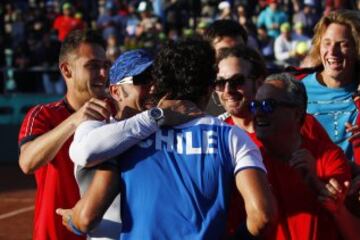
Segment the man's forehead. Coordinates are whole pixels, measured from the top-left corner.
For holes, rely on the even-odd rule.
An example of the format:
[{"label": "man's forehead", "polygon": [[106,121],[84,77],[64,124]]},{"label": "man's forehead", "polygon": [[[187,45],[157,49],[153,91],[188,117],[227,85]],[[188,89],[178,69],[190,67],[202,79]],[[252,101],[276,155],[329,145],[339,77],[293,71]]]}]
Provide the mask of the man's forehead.
[{"label": "man's forehead", "polygon": [[[219,62],[219,75],[229,75],[240,74],[244,76],[245,77],[249,77],[252,69],[252,63],[245,59],[233,56],[228,56],[230,57],[225,58]],[[229,72],[229,68],[233,69],[231,70],[233,71]]]},{"label": "man's forehead", "polygon": [[241,36],[218,36],[220,37],[216,37],[213,41],[213,44],[216,49],[231,47],[234,47],[238,45],[244,45],[244,42]]},{"label": "man's forehead", "polygon": [[257,98],[266,98],[270,97],[276,99],[282,99],[286,98],[286,94],[285,87],[283,82],[278,80],[270,80],[272,81],[268,81],[262,84],[259,88],[256,95]]},{"label": "man's forehead", "polygon": [[106,59],[106,54],[105,50],[102,46],[98,44],[86,43],[81,43],[77,49],[70,54],[72,58],[76,59],[77,58],[86,58],[95,59],[101,61],[105,61]]}]

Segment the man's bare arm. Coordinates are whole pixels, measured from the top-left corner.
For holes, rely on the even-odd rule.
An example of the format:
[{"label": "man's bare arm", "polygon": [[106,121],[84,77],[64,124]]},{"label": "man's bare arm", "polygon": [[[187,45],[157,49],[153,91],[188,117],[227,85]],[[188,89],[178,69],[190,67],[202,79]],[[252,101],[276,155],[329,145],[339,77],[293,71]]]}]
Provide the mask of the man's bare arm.
[{"label": "man's bare arm", "polygon": [[255,237],[263,236],[272,225],[273,225],[277,218],[277,205],[274,197],[271,191],[266,175],[262,170],[254,168],[250,168],[239,171],[235,176],[236,184],[238,190],[242,196],[244,200],[245,205],[245,209],[247,214],[246,226],[250,234]]},{"label": "man's bare arm", "polygon": [[109,118],[110,113],[110,109],[107,102],[96,99],[91,99],[81,108],[52,130],[40,136],[33,140],[26,143],[21,146],[19,160],[19,164],[22,170],[26,174],[30,174],[42,166],[53,160],[55,156],[66,141],[75,131],[77,126],[82,122],[89,119],[96,119],[101,120]]}]

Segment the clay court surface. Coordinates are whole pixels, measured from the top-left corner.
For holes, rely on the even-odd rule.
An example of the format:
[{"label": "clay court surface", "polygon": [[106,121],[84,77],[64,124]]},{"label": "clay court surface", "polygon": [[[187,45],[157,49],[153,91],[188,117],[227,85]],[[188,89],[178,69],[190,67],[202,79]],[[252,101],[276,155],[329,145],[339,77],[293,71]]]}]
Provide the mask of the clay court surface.
[{"label": "clay court surface", "polygon": [[28,176],[24,175],[16,164],[7,164],[5,165],[0,165],[0,240],[28,240],[32,239],[32,224],[34,203],[35,185],[34,177],[32,175]]}]

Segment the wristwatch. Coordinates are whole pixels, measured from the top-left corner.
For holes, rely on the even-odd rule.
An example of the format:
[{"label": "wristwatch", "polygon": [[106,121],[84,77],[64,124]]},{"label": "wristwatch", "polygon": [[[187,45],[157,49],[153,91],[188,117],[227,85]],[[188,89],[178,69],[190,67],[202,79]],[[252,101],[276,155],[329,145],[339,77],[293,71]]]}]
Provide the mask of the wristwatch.
[{"label": "wristwatch", "polygon": [[158,126],[162,126],[164,123],[165,119],[164,112],[161,108],[155,107],[153,108],[151,108],[148,112],[150,119],[151,119],[156,122]]}]

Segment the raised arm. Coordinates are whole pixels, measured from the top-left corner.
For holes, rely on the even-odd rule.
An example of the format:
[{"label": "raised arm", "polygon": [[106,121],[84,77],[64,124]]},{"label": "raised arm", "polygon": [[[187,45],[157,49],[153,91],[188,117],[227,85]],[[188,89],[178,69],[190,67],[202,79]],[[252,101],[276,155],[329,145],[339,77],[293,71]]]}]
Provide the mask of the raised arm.
[{"label": "raised arm", "polygon": [[158,128],[156,121],[151,119],[147,110],[130,118],[117,122],[108,123],[97,121],[87,121],[81,124],[75,132],[74,139],[69,150],[70,158],[78,165],[85,167],[91,167],[101,163],[124,152],[137,143],[155,132]]},{"label": "raised arm", "polygon": [[[115,121],[109,124],[98,121],[89,121],[85,122],[79,126],[75,133],[74,139],[69,150],[70,158],[78,165],[85,167],[91,167],[103,162],[124,152],[137,143],[146,138],[159,129],[158,123],[150,117],[149,110],[138,114],[130,118],[116,122]],[[184,123],[193,119],[201,114],[198,108],[191,102],[182,100],[168,100],[162,99],[158,106],[163,109],[164,119],[160,125],[168,125],[172,126]]]},{"label": "raised arm", "polygon": [[[105,101],[95,99],[91,99],[81,108],[56,127],[25,143],[20,146],[19,164],[23,172],[29,175],[42,166],[53,160],[55,156],[68,138],[72,136],[77,126],[82,122],[89,119],[96,119],[101,120],[109,118],[110,113],[110,109]],[[40,121],[45,121],[48,119],[43,119]]]}]

